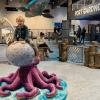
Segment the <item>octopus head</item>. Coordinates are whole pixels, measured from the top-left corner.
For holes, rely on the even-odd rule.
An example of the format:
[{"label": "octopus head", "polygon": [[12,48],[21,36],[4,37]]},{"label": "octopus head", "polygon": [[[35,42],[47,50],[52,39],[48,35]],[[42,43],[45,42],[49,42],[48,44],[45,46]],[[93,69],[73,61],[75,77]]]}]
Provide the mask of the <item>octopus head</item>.
[{"label": "octopus head", "polygon": [[17,41],[13,43],[7,47],[6,54],[7,57],[9,62],[16,66],[23,67],[29,65],[31,65],[33,62],[34,57],[35,59],[35,53],[32,47],[27,43],[23,41]]}]

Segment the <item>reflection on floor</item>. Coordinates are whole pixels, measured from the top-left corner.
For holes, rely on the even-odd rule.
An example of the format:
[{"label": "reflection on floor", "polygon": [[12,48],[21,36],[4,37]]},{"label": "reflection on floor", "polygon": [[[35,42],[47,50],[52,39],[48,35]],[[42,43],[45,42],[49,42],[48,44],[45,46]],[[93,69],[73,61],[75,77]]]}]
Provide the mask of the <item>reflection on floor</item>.
[{"label": "reflection on floor", "polygon": [[[84,66],[77,65],[73,64],[69,64],[65,62],[65,63],[57,61],[42,61],[38,66],[40,70],[45,70],[49,72],[50,73],[56,73],[59,78],[63,79],[67,82],[68,86],[68,96],[67,100],[100,100],[100,70],[98,69],[91,69]],[[16,71],[17,67],[13,66],[14,65],[0,64],[0,77],[3,76],[7,76],[9,73],[14,72]]]}]

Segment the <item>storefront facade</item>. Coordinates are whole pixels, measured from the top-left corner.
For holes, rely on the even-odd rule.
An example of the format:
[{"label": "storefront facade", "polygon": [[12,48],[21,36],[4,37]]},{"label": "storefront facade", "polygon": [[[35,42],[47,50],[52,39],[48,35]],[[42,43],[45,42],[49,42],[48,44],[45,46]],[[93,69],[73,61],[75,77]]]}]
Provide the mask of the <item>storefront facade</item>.
[{"label": "storefront facade", "polygon": [[[85,26],[87,30],[87,37],[89,41],[96,41],[100,42],[100,1],[96,0],[85,0],[83,1],[85,2],[81,2],[84,0],[82,0],[78,1],[78,3],[74,4],[73,5],[72,10],[73,8],[72,21],[74,19],[75,20],[79,20],[80,22],[80,24],[82,27]],[[87,3],[85,1],[89,1],[89,4],[85,4]]]}]

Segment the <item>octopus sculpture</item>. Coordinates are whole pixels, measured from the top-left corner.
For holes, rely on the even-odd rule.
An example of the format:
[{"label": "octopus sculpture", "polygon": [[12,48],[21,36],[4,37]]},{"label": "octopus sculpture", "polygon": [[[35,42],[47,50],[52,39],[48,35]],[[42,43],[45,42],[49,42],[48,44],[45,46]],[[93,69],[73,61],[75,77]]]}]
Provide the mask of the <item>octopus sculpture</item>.
[{"label": "octopus sculpture", "polygon": [[61,85],[60,86],[60,81],[56,75],[57,74],[53,74],[49,75],[46,71],[41,72],[37,67],[37,63],[38,64],[40,60],[39,57],[35,57],[34,51],[32,47],[27,43],[25,43],[20,41],[13,43],[9,46],[8,46],[6,55],[7,55],[8,60],[13,64],[17,66],[18,66],[18,68],[16,72],[15,73],[11,73],[8,77],[1,77],[0,79],[0,83],[4,82],[8,83],[0,87],[0,96],[5,97],[10,95],[12,90],[13,91],[14,91],[22,87],[26,88],[25,89],[25,92],[17,93],[16,92],[16,97],[19,99],[24,99],[22,98],[28,99],[36,96],[40,93],[40,89],[47,89],[50,91],[46,93],[46,95],[49,99],[50,98],[56,95],[56,88],[61,90],[63,89]]}]

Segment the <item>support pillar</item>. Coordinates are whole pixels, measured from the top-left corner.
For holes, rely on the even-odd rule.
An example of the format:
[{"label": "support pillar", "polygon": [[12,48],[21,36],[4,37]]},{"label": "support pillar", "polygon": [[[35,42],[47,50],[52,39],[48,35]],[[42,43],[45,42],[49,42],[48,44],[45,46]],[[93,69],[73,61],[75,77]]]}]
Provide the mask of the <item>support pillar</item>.
[{"label": "support pillar", "polygon": [[67,15],[67,30],[68,34],[67,32],[68,36],[68,40],[69,38],[69,34],[71,30],[71,23],[72,11],[72,0],[68,0]]}]

